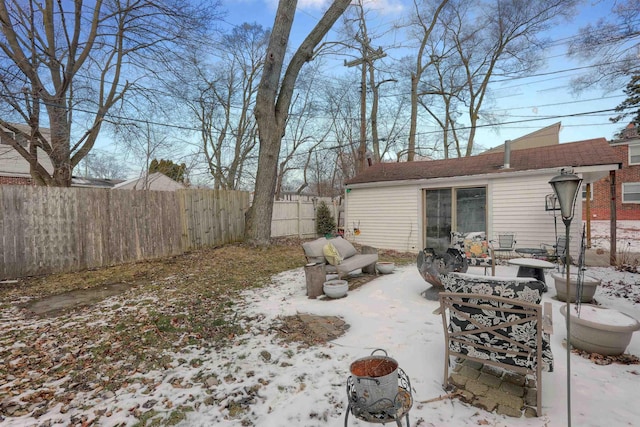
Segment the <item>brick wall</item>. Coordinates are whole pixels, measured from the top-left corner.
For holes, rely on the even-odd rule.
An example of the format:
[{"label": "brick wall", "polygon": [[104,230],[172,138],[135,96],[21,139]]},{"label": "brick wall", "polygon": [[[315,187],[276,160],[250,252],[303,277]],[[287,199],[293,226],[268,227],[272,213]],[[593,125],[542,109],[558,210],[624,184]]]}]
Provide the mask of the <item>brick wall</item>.
[{"label": "brick wall", "polygon": [[[619,155],[622,161],[622,169],[615,171],[616,185],[616,212],[617,220],[640,220],[640,204],[622,203],[622,182],[640,182],[640,165],[635,165],[629,166],[628,161],[628,145],[624,144],[611,146]],[[591,219],[596,220],[606,220],[610,219],[610,178],[606,177],[592,184],[593,199],[591,202]],[[583,220],[586,219],[586,202],[583,200]]]},{"label": "brick wall", "polygon": [[12,177],[0,176],[0,185],[34,185],[34,181],[30,178],[20,177]]}]

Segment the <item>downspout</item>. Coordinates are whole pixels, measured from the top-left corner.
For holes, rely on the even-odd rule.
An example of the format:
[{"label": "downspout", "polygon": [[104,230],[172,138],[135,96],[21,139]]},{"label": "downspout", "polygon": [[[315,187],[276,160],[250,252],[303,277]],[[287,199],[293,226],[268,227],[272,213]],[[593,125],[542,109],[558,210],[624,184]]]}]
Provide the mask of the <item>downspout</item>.
[{"label": "downspout", "polygon": [[591,196],[591,184],[587,182],[586,187],[586,246],[589,250],[591,247],[591,206],[590,202]]},{"label": "downspout", "polygon": [[610,265],[616,265],[616,255],[617,251],[616,242],[617,238],[616,233],[617,211],[616,210],[616,190],[615,171],[609,171],[610,185],[610,193],[611,197],[610,208],[611,213],[610,226]]},{"label": "downspout", "polygon": [[510,167],[510,154],[511,156],[510,140],[506,140],[504,144],[504,164],[503,168],[505,169],[509,169]]}]

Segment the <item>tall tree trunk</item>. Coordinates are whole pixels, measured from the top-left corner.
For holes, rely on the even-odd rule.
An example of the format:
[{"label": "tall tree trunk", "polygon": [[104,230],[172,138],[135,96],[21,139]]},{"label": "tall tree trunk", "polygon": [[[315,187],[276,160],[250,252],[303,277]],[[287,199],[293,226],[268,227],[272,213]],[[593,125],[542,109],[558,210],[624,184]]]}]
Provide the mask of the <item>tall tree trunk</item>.
[{"label": "tall tree trunk", "polygon": [[298,0],[280,0],[270,38],[263,72],[256,99],[255,113],[260,143],[259,155],[253,203],[247,212],[245,230],[245,240],[250,244],[262,246],[268,245],[271,237],[271,223],[277,175],[278,160],[288,112],[296,80],[302,66],[313,58],[314,50],[349,5],[351,0],[335,0],[292,57],[280,85],[279,84],[296,7]]}]

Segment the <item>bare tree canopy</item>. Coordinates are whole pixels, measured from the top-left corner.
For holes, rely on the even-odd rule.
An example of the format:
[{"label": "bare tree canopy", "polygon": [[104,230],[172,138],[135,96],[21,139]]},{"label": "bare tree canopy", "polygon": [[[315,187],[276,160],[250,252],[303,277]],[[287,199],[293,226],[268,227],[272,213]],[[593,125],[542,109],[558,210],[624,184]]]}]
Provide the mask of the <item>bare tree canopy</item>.
[{"label": "bare tree canopy", "polygon": [[257,127],[253,112],[257,90],[264,62],[270,31],[257,24],[244,23],[223,34],[219,40],[215,40],[214,48],[207,46],[189,53],[188,62],[167,90],[173,93],[187,110],[186,114],[197,130],[200,148],[204,158],[204,165],[216,189],[238,189],[254,178],[254,165],[257,154]]},{"label": "bare tree canopy", "polygon": [[[419,41],[415,58],[415,64],[410,76],[411,81],[410,116],[410,127],[407,152],[407,161],[413,161],[415,157],[416,147],[416,137],[419,99],[419,85],[423,74],[427,68],[437,62],[437,57],[433,55],[433,50],[427,48],[429,42],[433,42],[432,33],[435,27],[441,12],[449,0],[444,0],[431,6],[427,1],[423,1],[413,0],[414,5],[413,16],[411,17],[409,33],[414,35],[415,39]],[[443,146],[447,147],[446,140]],[[445,153],[449,152],[445,148]]]},{"label": "bare tree canopy", "polygon": [[[0,5],[0,23],[2,30],[0,37],[0,106],[1,126],[31,143],[23,147],[9,133],[4,134],[14,148],[30,165],[31,175],[39,185],[70,186],[73,169],[92,149],[110,110],[137,89],[147,76],[153,75],[166,68],[180,50],[198,37],[216,4],[208,4],[205,9],[188,0],[162,0],[151,2],[144,0],[97,0],[88,4],[80,0],[71,1],[1,0]],[[14,123],[26,123],[30,130],[15,126]],[[44,166],[49,163],[53,166],[52,170]]]},{"label": "bare tree canopy", "polygon": [[593,86],[598,86],[608,90],[619,89],[621,80],[626,79],[633,74],[637,74],[640,69],[640,0],[614,0],[611,6],[611,13],[594,23],[581,28],[579,34],[569,47],[569,55],[589,63],[592,67],[592,71],[574,80],[573,85],[576,90],[580,91]]},{"label": "bare tree canopy", "polygon": [[[525,75],[542,65],[542,51],[546,40],[540,35],[558,20],[573,15],[577,0],[493,0],[480,6],[463,0],[450,0],[440,13],[438,26],[435,30],[418,20],[416,24],[423,34],[428,34],[431,39],[426,45],[430,48],[424,52],[429,66],[422,82],[420,94],[432,98],[419,100],[439,125],[446,136],[443,148],[445,157],[449,156],[450,145],[458,156],[470,156],[473,152],[476,130],[489,94],[489,83],[495,75],[511,77]],[[467,128],[469,132],[462,134],[457,131],[459,127]],[[464,125],[460,124],[457,120],[464,120]]]}]

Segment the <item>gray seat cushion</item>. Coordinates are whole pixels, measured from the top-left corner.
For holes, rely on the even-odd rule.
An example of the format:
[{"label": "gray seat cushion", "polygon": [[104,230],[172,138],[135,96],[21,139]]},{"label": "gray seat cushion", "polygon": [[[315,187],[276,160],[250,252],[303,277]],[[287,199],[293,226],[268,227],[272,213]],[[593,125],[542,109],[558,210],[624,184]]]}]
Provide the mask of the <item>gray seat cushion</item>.
[{"label": "gray seat cushion", "polygon": [[325,263],[326,261],[323,251],[324,247],[328,241],[324,236],[315,240],[303,243],[302,246],[309,263]]}]

